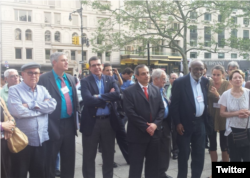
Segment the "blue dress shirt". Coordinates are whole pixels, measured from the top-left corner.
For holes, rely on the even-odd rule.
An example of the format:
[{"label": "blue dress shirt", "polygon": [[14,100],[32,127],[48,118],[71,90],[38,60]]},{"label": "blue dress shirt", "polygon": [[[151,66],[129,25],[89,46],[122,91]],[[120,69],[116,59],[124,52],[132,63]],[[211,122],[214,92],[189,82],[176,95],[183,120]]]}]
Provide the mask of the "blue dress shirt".
[{"label": "blue dress shirt", "polygon": [[[95,80],[99,91],[99,96],[101,99],[101,94],[104,94],[104,85],[103,83],[104,79],[102,74],[101,79],[97,78],[99,77],[93,74]],[[107,105],[104,109],[102,108],[98,108],[97,111],[96,116],[98,116],[109,115],[110,113],[108,106]]]},{"label": "blue dress shirt", "polygon": [[73,113],[74,108],[73,103],[73,95],[72,88],[67,78],[65,73],[62,75],[64,76],[62,76],[65,83],[69,90],[69,95],[71,100],[72,108],[72,114],[70,115],[69,116],[67,112],[67,108],[66,101],[64,95],[61,90],[61,80],[57,74],[56,74],[54,70],[52,70],[54,75],[55,80],[61,96],[61,119],[66,118],[70,118]]},{"label": "blue dress shirt", "polygon": [[[30,146],[41,146],[43,142],[49,140],[48,127],[48,114],[51,114],[55,110],[57,103],[55,99],[51,97],[49,93],[45,87],[37,85],[35,91],[34,89],[34,93],[29,86],[22,81],[20,84],[12,86],[9,89],[8,107],[10,114],[14,117],[16,122],[16,126],[28,137],[28,141]],[[28,108],[22,105],[27,103]],[[49,99],[48,101],[44,101],[45,99]]]},{"label": "blue dress shirt", "polygon": [[[201,77],[198,82],[194,80],[191,74],[189,74],[190,76],[190,81],[194,97],[195,104],[196,110],[196,115],[194,116],[198,117],[202,116],[203,113],[205,108],[204,99],[204,98],[201,87],[200,83],[201,81]],[[198,103],[197,97],[200,96],[203,101],[199,102]]]},{"label": "blue dress shirt", "polygon": [[128,87],[134,84],[134,83],[136,83],[131,80],[127,80],[123,79],[121,73],[120,75],[123,81],[123,85],[120,86],[122,87],[120,87],[122,91],[126,89]]},{"label": "blue dress shirt", "polygon": [[163,88],[161,88],[160,91],[164,105],[165,109],[164,115],[164,119],[166,119],[168,115],[169,112],[166,98],[164,98],[163,93]]}]

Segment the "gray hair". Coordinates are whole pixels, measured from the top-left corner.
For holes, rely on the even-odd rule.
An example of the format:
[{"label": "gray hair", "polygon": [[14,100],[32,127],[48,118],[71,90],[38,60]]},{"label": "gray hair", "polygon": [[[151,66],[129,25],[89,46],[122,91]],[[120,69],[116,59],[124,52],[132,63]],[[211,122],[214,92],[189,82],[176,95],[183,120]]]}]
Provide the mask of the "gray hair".
[{"label": "gray hair", "polygon": [[10,72],[16,72],[18,75],[18,71],[15,69],[7,69],[4,73],[4,77],[8,77]]},{"label": "gray hair", "polygon": [[53,67],[53,61],[57,61],[60,56],[65,55],[67,55],[65,53],[61,52],[56,52],[50,55],[50,60]]},{"label": "gray hair", "polygon": [[197,60],[192,60],[189,64],[189,68],[193,66],[192,65],[196,63],[201,63],[204,67],[204,63],[200,60],[196,59]]},{"label": "gray hair", "polygon": [[178,77],[180,76],[176,73],[174,72],[172,72],[172,74],[171,72],[169,76],[171,79],[171,75],[174,74]]},{"label": "gray hair", "polygon": [[151,76],[152,76],[152,80],[154,80],[156,78],[160,78],[163,73],[167,74],[165,72],[165,71],[159,68],[155,69],[154,69]]},{"label": "gray hair", "polygon": [[228,70],[229,68],[230,67],[237,67],[235,68],[239,69],[239,65],[236,61],[232,61],[228,63],[227,68]]},{"label": "gray hair", "polygon": [[139,65],[138,65],[135,67],[134,74],[138,76],[139,76],[139,69],[142,68],[147,67],[148,68],[145,64],[141,64]]}]

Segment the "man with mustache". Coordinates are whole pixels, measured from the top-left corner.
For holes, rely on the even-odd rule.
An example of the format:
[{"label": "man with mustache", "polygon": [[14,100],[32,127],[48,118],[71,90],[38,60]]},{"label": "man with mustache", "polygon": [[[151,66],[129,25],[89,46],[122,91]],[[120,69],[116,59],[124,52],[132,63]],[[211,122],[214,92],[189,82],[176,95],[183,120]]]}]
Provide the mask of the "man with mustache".
[{"label": "man with mustache", "polygon": [[203,76],[204,65],[200,60],[195,60],[190,63],[189,71],[191,72],[189,74],[183,77],[176,79],[172,87],[172,95],[170,109],[171,116],[178,132],[177,137],[177,143],[179,148],[178,163],[178,178],[187,178],[188,170],[188,161],[191,150],[191,156],[192,160],[191,165],[191,171],[192,178],[197,178],[201,177],[202,172],[204,164],[205,148],[205,142],[206,130],[208,135],[212,129],[211,120],[207,113],[207,93],[208,79]]}]

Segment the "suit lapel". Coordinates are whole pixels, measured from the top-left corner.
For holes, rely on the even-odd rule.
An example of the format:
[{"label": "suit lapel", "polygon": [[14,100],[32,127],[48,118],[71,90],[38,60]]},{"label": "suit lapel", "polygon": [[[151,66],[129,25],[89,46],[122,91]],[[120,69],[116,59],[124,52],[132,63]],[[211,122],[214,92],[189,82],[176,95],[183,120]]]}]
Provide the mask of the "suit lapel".
[{"label": "suit lapel", "polygon": [[99,90],[96,83],[95,79],[93,75],[91,75],[90,80],[91,86],[92,86],[94,90],[94,94],[99,94]]},{"label": "suit lapel", "polygon": [[103,75],[103,83],[104,89],[104,93],[109,93],[107,83],[108,85],[108,80],[107,82],[108,77],[107,76]]},{"label": "suit lapel", "polygon": [[186,93],[187,97],[188,95],[189,100],[193,106],[195,108],[196,108],[195,104],[193,91],[192,88],[190,81],[190,76],[191,78],[190,74],[186,76],[186,91],[185,89]]},{"label": "suit lapel", "polygon": [[61,95],[55,80],[53,72],[51,71],[49,75],[49,80],[51,84],[54,88],[55,89],[57,94],[61,97]]},{"label": "suit lapel", "polygon": [[206,99],[208,98],[204,96],[208,95],[207,94],[205,88],[204,82],[201,78],[200,86],[201,84],[202,94],[203,92],[204,103],[207,103]]},{"label": "suit lapel", "polygon": [[143,98],[148,102],[148,101],[143,91],[142,90],[142,89],[138,83],[136,83],[137,87],[137,89],[140,95],[142,95]]}]

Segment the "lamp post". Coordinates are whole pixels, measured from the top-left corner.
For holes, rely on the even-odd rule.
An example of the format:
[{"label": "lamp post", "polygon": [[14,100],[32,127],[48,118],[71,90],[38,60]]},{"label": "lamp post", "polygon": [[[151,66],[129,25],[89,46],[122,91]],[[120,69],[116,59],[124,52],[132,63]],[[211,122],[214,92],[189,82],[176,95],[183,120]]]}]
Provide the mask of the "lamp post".
[{"label": "lamp post", "polygon": [[81,8],[76,10],[76,11],[71,12],[69,15],[69,21],[73,20],[72,19],[71,14],[76,13],[78,13],[80,15],[81,23],[81,33],[80,38],[81,36],[80,40],[81,38],[81,43],[82,59],[82,63],[86,62],[85,63],[88,61],[84,61],[83,54],[84,50],[83,52],[83,46],[85,43],[88,48],[89,46],[89,41],[87,37],[85,36],[83,36],[83,27],[82,16],[82,12],[83,8],[81,4]]}]

